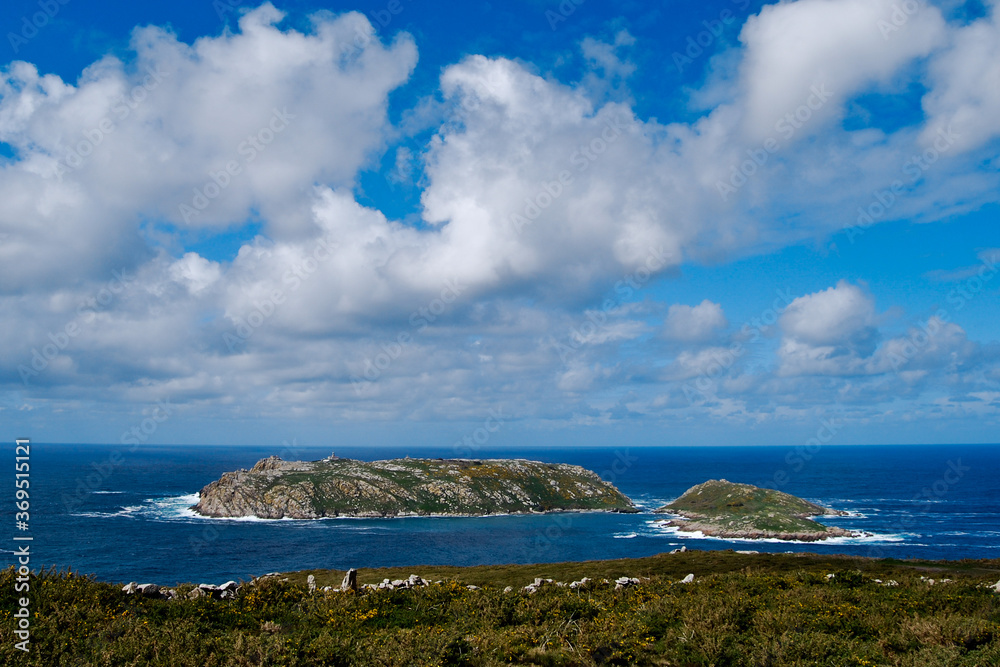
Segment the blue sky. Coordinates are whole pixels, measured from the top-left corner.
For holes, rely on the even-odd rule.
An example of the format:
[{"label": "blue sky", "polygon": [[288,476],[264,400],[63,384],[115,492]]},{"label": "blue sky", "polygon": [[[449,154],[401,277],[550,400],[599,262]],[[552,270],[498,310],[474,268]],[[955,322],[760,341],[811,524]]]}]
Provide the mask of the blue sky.
[{"label": "blue sky", "polygon": [[996,2],[811,0],[766,5],[748,2],[423,4],[410,0],[343,4],[186,2],[164,5],[16,0],[0,7],[0,320],[0,421],[7,436],[45,441],[219,444],[453,444],[475,435],[482,445],[803,445],[833,419],[835,444],[995,442],[1000,408],[999,279],[1000,28]]}]

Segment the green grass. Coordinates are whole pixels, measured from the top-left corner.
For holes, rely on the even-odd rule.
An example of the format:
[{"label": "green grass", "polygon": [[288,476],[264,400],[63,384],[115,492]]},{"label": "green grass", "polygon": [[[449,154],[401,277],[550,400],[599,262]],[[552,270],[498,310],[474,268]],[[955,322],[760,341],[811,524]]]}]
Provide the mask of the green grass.
[{"label": "green grass", "polygon": [[[0,664],[205,666],[238,665],[850,665],[1000,665],[1000,595],[979,585],[1000,579],[1000,561],[943,562],[868,560],[834,556],[689,552],[642,559],[467,568],[423,567],[360,570],[359,581],[373,582],[416,574],[447,583],[410,591],[308,594],[304,571],[243,586],[236,600],[157,600],[121,594],[119,586],[64,572],[47,571],[31,578],[32,646],[28,655],[14,649],[11,612],[15,607],[12,568],[0,572]],[[583,591],[548,586],[531,596],[518,590],[537,576],[567,581],[587,576],[597,580],[625,575],[651,578],[638,586],[617,592],[610,584]],[[342,571],[313,571],[320,586],[341,581]],[[689,571],[698,577],[695,584],[676,583]],[[955,580],[930,586],[919,576]],[[875,578],[898,580],[898,588],[878,585]]]},{"label": "green grass", "polygon": [[674,501],[656,510],[658,512],[675,512],[687,518],[713,525],[725,532],[748,530],[776,533],[825,533],[829,528],[806,517],[827,513],[826,508],[780,491],[720,480],[710,480],[691,488]]},{"label": "green grass", "polygon": [[271,469],[245,474],[237,484],[235,478],[225,476],[216,484],[203,489],[202,497],[218,494],[225,498],[236,485],[267,506],[284,497],[306,498],[311,510],[321,517],[373,513],[385,515],[408,514],[486,514],[570,510],[637,511],[629,499],[612,486],[601,481],[597,475],[581,468],[519,460],[457,460],[408,458],[371,462],[343,459],[301,462],[303,469]]}]

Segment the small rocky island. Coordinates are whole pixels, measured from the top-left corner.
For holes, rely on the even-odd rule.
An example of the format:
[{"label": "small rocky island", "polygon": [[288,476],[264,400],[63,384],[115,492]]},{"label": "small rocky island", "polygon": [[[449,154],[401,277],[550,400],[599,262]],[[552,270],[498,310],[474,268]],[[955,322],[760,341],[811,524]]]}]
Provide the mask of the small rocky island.
[{"label": "small rocky island", "polygon": [[675,501],[657,509],[656,513],[669,513],[678,517],[660,522],[666,526],[720,538],[771,539],[806,541],[817,541],[840,536],[853,536],[851,532],[838,527],[823,526],[808,517],[827,515],[846,515],[846,512],[826,508],[780,491],[720,480],[710,480],[689,489]]},{"label": "small rocky island", "polygon": [[602,480],[597,474],[579,466],[514,459],[398,459],[368,462],[332,456],[320,461],[286,461],[274,456],[258,461],[252,469],[226,473],[200,491],[199,502],[191,508],[204,516],[310,519],[329,517],[383,517],[437,515],[479,516],[492,514],[585,511],[638,512],[631,501],[611,484]]}]

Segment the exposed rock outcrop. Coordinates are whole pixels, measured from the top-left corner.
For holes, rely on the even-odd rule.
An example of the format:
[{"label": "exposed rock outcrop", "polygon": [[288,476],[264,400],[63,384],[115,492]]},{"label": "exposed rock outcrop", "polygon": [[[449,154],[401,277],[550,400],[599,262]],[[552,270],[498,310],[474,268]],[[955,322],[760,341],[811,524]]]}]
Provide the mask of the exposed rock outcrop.
[{"label": "exposed rock outcrop", "polygon": [[843,515],[847,513],[823,507],[780,491],[720,480],[710,480],[689,489],[675,501],[656,510],[656,512],[673,514],[676,518],[660,522],[664,525],[719,538],[768,539],[791,540],[812,542],[839,536],[853,536],[854,533],[838,527],[825,526],[808,518],[825,515]]},{"label": "exposed rock outcrop", "polygon": [[310,519],[341,516],[374,517],[429,515],[477,515],[579,510],[625,512],[638,512],[629,499],[593,472],[578,466],[514,459],[402,459],[368,462],[338,458],[307,462],[268,457],[247,470],[228,472],[202,489],[194,510],[206,516]]}]

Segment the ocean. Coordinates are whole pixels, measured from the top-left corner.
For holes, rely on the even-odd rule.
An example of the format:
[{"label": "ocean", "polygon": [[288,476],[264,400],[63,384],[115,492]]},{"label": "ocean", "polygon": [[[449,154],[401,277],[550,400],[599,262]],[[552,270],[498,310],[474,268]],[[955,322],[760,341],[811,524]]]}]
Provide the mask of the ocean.
[{"label": "ocean", "polygon": [[[645,510],[639,514],[571,513],[524,516],[515,515],[467,518],[331,519],[315,521],[201,518],[189,510],[201,488],[227,471],[251,467],[258,459],[277,453],[288,459],[318,460],[332,453],[328,449],[253,447],[77,445],[32,443],[30,453],[30,523],[28,532],[15,531],[12,476],[10,502],[4,504],[4,523],[12,534],[31,535],[32,567],[68,568],[109,582],[139,581],[171,585],[181,582],[217,582],[298,569],[394,566],[461,565],[572,561],[648,556],[677,548],[832,553],[882,557],[938,559],[1000,558],[1000,446],[825,446],[811,450],[786,447],[634,447],[479,450],[476,458],[520,458],[577,464],[598,472]],[[823,517],[822,522],[862,532],[864,536],[809,543],[712,539],[663,529],[651,511],[698,483],[717,478],[775,488],[850,513],[845,517]],[[338,456],[369,460],[399,457],[453,457],[451,448],[337,448]],[[14,564],[14,548],[3,550],[4,566]]]}]

